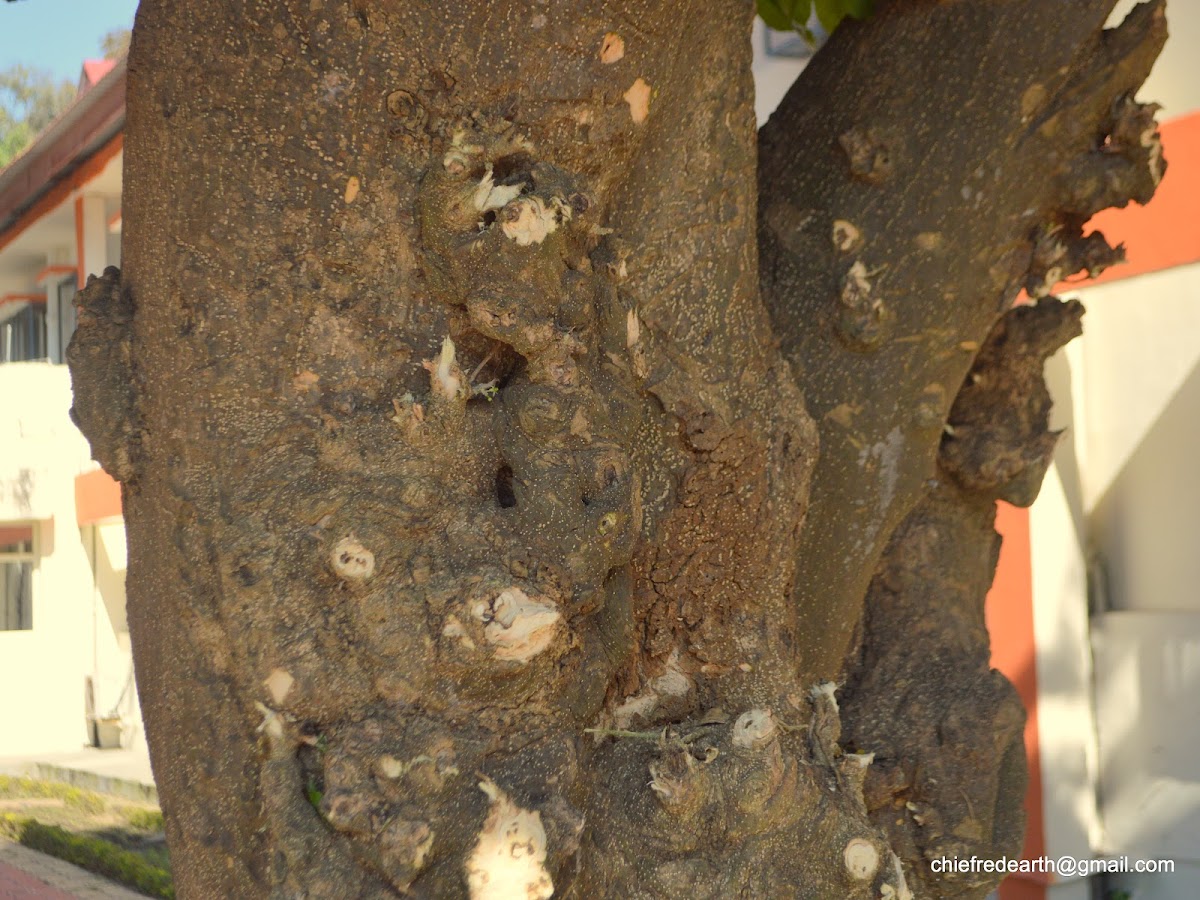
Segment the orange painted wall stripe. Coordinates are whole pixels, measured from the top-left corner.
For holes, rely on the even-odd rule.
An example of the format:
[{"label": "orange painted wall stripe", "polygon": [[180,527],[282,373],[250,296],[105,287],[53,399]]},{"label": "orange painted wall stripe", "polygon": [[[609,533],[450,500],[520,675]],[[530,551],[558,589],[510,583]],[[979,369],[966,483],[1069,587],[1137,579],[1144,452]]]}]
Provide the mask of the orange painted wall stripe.
[{"label": "orange painted wall stripe", "polygon": [[[1013,682],[1026,710],[1025,743],[1030,783],[1025,798],[1026,828],[1023,856],[1028,859],[1045,855],[1043,796],[1039,749],[1036,649],[1034,626],[1029,511],[998,501],[996,527],[1003,540],[994,582],[986,600],[985,617],[991,640],[991,664]],[[1000,885],[1000,900],[1044,900],[1046,893],[1045,882],[1010,876]]]},{"label": "orange painted wall stripe", "polygon": [[1101,231],[1112,246],[1122,243],[1126,245],[1127,263],[1109,269],[1097,279],[1060,285],[1060,290],[1077,288],[1121,279],[1200,261],[1200,229],[1197,225],[1197,217],[1200,212],[1200,110],[1168,121],[1160,127],[1160,132],[1167,169],[1152,200],[1145,207],[1133,203],[1122,209],[1108,209],[1094,216],[1088,224],[1088,229]]},{"label": "orange painted wall stripe", "polygon": [[46,303],[47,297],[45,293],[7,293],[0,297],[0,305],[19,302],[38,303]]},{"label": "orange painted wall stripe", "polygon": [[75,493],[77,524],[83,526],[122,516],[121,492],[119,484],[102,469],[97,469],[75,477]]},{"label": "orange painted wall stripe", "polygon": [[35,284],[41,284],[42,281],[58,275],[66,275],[76,271],[76,267],[68,265],[48,265],[38,272],[34,279]]},{"label": "orange painted wall stripe", "polygon": [[0,237],[0,249],[4,248],[14,240],[26,229],[40,218],[53,210],[68,198],[73,191],[85,184],[100,173],[106,164],[123,149],[123,133],[118,133],[66,178],[57,184],[31,207],[18,217]]}]

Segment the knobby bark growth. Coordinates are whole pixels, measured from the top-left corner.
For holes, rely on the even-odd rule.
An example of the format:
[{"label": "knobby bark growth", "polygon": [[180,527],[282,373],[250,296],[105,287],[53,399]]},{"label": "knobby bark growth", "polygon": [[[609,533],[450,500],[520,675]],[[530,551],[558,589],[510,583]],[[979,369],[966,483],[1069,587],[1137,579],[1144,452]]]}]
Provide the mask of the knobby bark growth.
[{"label": "knobby bark growth", "polygon": [[1054,446],[1040,367],[1078,328],[1081,308],[1052,299],[1012,309],[1019,289],[1042,298],[1064,277],[1120,258],[1084,224],[1098,208],[1149,198],[1164,168],[1151,108],[1132,99],[1166,36],[1161,1],[1142,5],[1119,30],[1102,30],[1113,0],[883,3],[871,22],[842,26],[756,138],[750,72],[751,4],[672,2],[545,4],[142,1],[129,62],[124,268],[88,282],[70,355],[78,420],[103,465],[122,481],[130,549],[128,600],[142,702],[181,897],[982,897],[990,886],[933,874],[932,857],[1019,852],[1024,767],[1020,702],[989,660],[981,606],[995,562],[994,501],[1032,502]]}]

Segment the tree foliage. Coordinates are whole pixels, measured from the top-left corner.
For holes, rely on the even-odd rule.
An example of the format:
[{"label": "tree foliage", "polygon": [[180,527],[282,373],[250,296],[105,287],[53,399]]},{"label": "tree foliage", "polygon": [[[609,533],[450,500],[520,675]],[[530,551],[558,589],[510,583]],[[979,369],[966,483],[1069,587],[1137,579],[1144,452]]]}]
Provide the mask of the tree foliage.
[{"label": "tree foliage", "polygon": [[51,73],[21,64],[17,64],[0,71],[0,166],[5,166],[29,144],[41,129],[70,104],[76,95],[75,87],[67,80],[56,81]]},{"label": "tree foliage", "polygon": [[[66,79],[56,80],[51,72],[22,64],[16,64],[0,71],[0,167],[6,166],[31,143],[38,133],[73,102],[77,94],[76,86]],[[110,30],[99,42],[105,59],[115,60],[127,54],[131,35],[130,28]]]},{"label": "tree foliage", "polygon": [[758,14],[771,29],[778,31],[797,31],[811,44],[816,44],[817,38],[811,26],[814,17],[826,34],[831,34],[846,16],[862,20],[872,13],[875,0],[757,0]]},{"label": "tree foliage", "polygon": [[114,60],[121,58],[128,52],[131,36],[131,29],[124,28],[110,31],[101,39],[101,47],[105,59]]}]

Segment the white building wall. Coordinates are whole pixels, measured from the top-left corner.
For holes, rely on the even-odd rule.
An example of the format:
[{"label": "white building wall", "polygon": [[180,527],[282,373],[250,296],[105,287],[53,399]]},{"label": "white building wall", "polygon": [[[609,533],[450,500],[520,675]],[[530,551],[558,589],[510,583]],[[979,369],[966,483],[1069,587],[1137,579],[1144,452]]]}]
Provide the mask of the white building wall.
[{"label": "white building wall", "polygon": [[[1109,897],[1122,890],[1137,900],[1177,900],[1200,897],[1200,757],[1195,752],[1200,731],[1200,557],[1196,550],[1200,517],[1200,265],[1191,265],[1092,286],[1079,293],[1087,308],[1085,335],[1046,367],[1055,398],[1070,415],[1070,429],[1031,518],[1047,849],[1052,856],[1079,842],[1086,815],[1070,816],[1069,799],[1085,773],[1096,782],[1097,814],[1088,841],[1096,855],[1175,859],[1174,874],[1108,876],[1095,886]],[[1168,3],[1170,40],[1138,98],[1163,104],[1163,121],[1200,109],[1200,85],[1193,56],[1200,41],[1200,2]],[[1078,709],[1087,693],[1086,671],[1094,677],[1095,741],[1087,739]],[[1091,661],[1056,645],[1055,635],[1068,635],[1084,649],[1089,632],[1095,653]],[[1088,573],[1093,607],[1091,622],[1079,615]],[[1109,24],[1115,24],[1133,7],[1135,0],[1120,0]],[[1071,748],[1083,747],[1084,759],[1071,759]],[[1054,886],[1047,896],[1059,900],[1063,889]]]},{"label": "white building wall", "polygon": [[[6,475],[21,471],[32,473],[37,503],[34,510],[35,558],[33,577],[33,630],[0,632],[0,756],[77,749],[87,741],[84,711],[84,677],[92,672],[92,583],[90,567],[75,519],[74,475],[91,466],[87,444],[67,416],[72,396],[66,367],[35,362],[0,364],[0,462]],[[2,514],[9,519],[20,510],[6,509]]]},{"label": "white building wall", "polygon": [[1100,849],[1111,855],[1175,860],[1174,874],[1112,876],[1108,886],[1129,891],[1137,900],[1173,900],[1200,896],[1200,757],[1195,753],[1200,727],[1200,507],[1200,263],[1095,286],[1080,293],[1088,309],[1083,349],[1088,391],[1085,401],[1088,463],[1083,490],[1090,545],[1095,558],[1094,590],[1101,609],[1092,624],[1096,676],[1095,687],[1101,768],[1100,795],[1104,834]]},{"label": "white building wall", "polygon": [[[1200,106],[1200,80],[1197,76],[1195,52],[1200,43],[1200,4],[1193,0],[1167,0],[1167,18],[1170,37],[1153,70],[1139,94],[1139,99],[1157,102],[1164,107],[1159,119],[1168,119],[1188,113]],[[1109,20],[1110,26],[1119,23],[1140,0],[1119,0]]]},{"label": "white building wall", "polygon": [[1101,792],[1104,802],[1107,851],[1111,854],[1170,858],[1193,866],[1191,883],[1200,897],[1200,881],[1194,868],[1200,861],[1200,769],[1195,748],[1200,744],[1200,616],[1190,613],[1153,613],[1119,610],[1097,620],[1094,634],[1098,680],[1098,708],[1103,765]]},{"label": "white building wall", "polygon": [[127,623],[125,599],[125,579],[127,564],[125,529],[120,520],[82,527],[80,538],[88,558],[92,574],[92,670],[97,714],[104,717],[115,716],[122,720],[122,746],[130,748],[144,745],[141,715],[133,673],[131,646]]},{"label": "white building wall", "polygon": [[1112,608],[1200,611],[1200,553],[1196,553],[1197,529],[1200,525],[1200,263],[1097,286],[1083,292],[1088,309],[1084,342],[1086,371],[1090,391],[1087,404],[1089,463],[1085,479],[1085,507],[1091,517],[1092,532],[1107,578],[1108,603]]},{"label": "white building wall", "polygon": [[786,92],[804,67],[806,60],[771,56],[766,54],[766,28],[761,19],[755,18],[752,35],[754,57],[752,66],[756,93],[755,101],[757,122],[761,127],[782,100]]},{"label": "white building wall", "polygon": [[1059,466],[1051,466],[1030,515],[1031,559],[1038,690],[1039,751],[1041,767],[1045,852],[1052,857],[1090,858],[1100,830],[1096,799],[1097,765],[1095,739],[1096,727],[1090,700],[1092,671],[1088,640],[1087,575],[1082,535],[1077,532]]}]

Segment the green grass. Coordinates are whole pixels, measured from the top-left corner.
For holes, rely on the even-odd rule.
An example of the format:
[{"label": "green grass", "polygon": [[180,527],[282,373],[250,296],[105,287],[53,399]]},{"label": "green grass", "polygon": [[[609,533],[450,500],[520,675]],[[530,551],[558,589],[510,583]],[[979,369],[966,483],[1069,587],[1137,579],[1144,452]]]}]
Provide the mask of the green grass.
[{"label": "green grass", "polygon": [[96,793],[57,782],[43,781],[25,777],[0,776],[0,798],[42,798],[62,800],[66,806],[83,812],[96,813],[102,812],[105,807],[105,800]]},{"label": "green grass", "polygon": [[132,829],[149,833],[162,833],[164,829],[162,810],[133,807],[129,807],[121,812],[125,820]]},{"label": "green grass", "polygon": [[25,777],[0,776],[0,799],[9,810],[0,810],[0,835],[36,850],[52,855],[153,897],[174,898],[168,852],[162,841],[163,821],[161,810],[57,782]]},{"label": "green grass", "polygon": [[126,850],[107,840],[68,832],[61,827],[45,825],[30,817],[5,814],[0,816],[0,834],[33,849],[66,861],[153,897],[172,900],[175,896],[169,871],[151,863],[136,853]]}]

